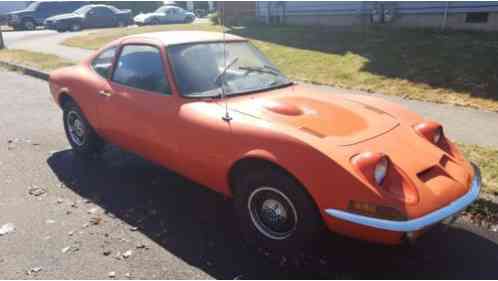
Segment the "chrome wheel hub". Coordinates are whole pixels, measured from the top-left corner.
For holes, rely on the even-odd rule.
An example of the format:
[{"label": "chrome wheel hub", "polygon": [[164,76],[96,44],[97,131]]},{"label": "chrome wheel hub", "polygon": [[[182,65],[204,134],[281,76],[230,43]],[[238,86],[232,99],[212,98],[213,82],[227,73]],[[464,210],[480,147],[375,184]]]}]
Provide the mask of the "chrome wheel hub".
[{"label": "chrome wheel hub", "polygon": [[80,146],[84,145],[84,144],[86,140],[86,128],[80,116],[77,112],[73,111],[72,111],[68,113],[67,118],[67,126],[71,140],[77,145]]},{"label": "chrome wheel hub", "polygon": [[252,192],[248,201],[248,210],[252,221],[257,230],[262,234],[271,239],[278,240],[282,240],[287,238],[292,235],[296,228],[298,218],[296,210],[291,200],[283,193],[277,189],[270,187],[260,187]]}]

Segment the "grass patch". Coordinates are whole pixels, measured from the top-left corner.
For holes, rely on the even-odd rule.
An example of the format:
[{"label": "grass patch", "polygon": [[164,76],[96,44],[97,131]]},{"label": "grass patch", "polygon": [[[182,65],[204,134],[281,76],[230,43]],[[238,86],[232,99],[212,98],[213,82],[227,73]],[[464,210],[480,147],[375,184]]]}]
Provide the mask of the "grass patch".
[{"label": "grass patch", "polygon": [[126,36],[150,32],[168,31],[177,30],[192,30],[215,31],[221,31],[221,27],[209,24],[175,24],[171,25],[146,26],[135,28],[115,28],[92,32],[88,34],[69,38],[64,41],[63,44],[70,47],[76,47],[95,50],[116,39]]},{"label": "grass patch", "polygon": [[458,145],[467,159],[474,162],[480,167],[482,176],[482,192],[491,193],[489,194],[498,195],[498,150],[493,148],[480,146],[476,145],[472,145],[458,144]]},{"label": "grass patch", "polygon": [[54,55],[28,51],[15,49],[4,49],[0,51],[0,60],[2,61],[19,64],[26,66],[32,67],[40,70],[49,71],[58,68],[75,64],[71,62]]},{"label": "grass patch", "polygon": [[[445,33],[428,30],[369,28],[338,29],[330,28],[255,25],[243,27],[231,27],[229,32],[249,38],[281,69],[292,79],[312,82],[371,92],[380,92],[386,94],[439,103],[447,103],[498,111],[498,37],[498,33],[458,32],[454,31]],[[122,29],[112,29],[71,38],[65,41],[64,45],[92,49],[96,49],[113,40],[123,36],[147,32],[171,30],[197,30],[220,31],[222,27],[209,24],[180,24]]]}]

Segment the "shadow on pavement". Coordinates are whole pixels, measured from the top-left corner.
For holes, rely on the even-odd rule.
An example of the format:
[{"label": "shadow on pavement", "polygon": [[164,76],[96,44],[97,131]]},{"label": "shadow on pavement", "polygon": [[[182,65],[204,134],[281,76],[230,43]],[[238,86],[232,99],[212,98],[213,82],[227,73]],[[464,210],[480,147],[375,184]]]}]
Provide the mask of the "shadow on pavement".
[{"label": "shadow on pavement", "polygon": [[412,247],[389,247],[362,242],[332,235],[316,249],[311,249],[313,254],[284,264],[279,261],[265,257],[264,253],[245,249],[231,206],[231,201],[176,174],[128,153],[117,149],[109,149],[99,160],[82,161],[69,150],[57,152],[46,161],[59,179],[80,196],[91,199],[102,208],[128,224],[138,226],[140,231],[169,252],[218,279],[232,279],[236,277],[255,279],[345,279],[367,278],[372,279],[440,278],[449,279],[494,279],[498,277],[498,244],[492,240],[476,234],[479,229],[472,232],[458,227],[450,227],[446,232],[439,226],[423,237]]}]

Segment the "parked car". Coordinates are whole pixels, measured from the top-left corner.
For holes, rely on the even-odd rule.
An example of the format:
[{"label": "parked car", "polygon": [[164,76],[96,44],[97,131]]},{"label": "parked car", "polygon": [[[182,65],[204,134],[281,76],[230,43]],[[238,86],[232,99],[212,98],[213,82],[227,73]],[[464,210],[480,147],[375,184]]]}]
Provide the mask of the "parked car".
[{"label": "parked car", "polygon": [[195,14],[187,11],[179,7],[166,5],[159,8],[153,13],[140,14],[134,17],[134,22],[138,25],[152,25],[172,23],[192,23],[195,19]]},{"label": "parked car", "polygon": [[85,1],[41,1],[31,3],[28,7],[22,10],[11,12],[7,14],[7,24],[17,30],[21,29],[28,30],[34,30],[38,26],[42,26],[46,18],[56,15],[70,12],[74,11],[89,3]]},{"label": "parked car", "polygon": [[142,156],[234,199],[235,211],[244,233],[251,242],[274,251],[294,251],[307,246],[325,230],[367,240],[391,244],[415,239],[435,224],[454,217],[479,196],[481,180],[479,169],[466,160],[455,144],[445,136],[442,125],[382,99],[292,82],[244,38],[227,34],[224,42],[221,33],[193,31],[173,31],[135,35],[119,39],[106,46],[78,65],[57,70],[50,75],[50,88],[56,103],[63,109],[63,120],[67,137],[76,155],[83,157],[100,152],[105,143],[112,143]]},{"label": "parked car", "polygon": [[207,16],[208,12],[207,10],[203,9],[195,9],[194,14],[195,14],[197,18],[203,18]]},{"label": "parked car", "polygon": [[85,28],[119,27],[127,26],[131,20],[131,10],[121,10],[109,5],[86,5],[77,10],[72,13],[59,15],[46,19],[44,24],[46,28],[60,31],[60,32],[69,30],[72,31],[78,31]]}]

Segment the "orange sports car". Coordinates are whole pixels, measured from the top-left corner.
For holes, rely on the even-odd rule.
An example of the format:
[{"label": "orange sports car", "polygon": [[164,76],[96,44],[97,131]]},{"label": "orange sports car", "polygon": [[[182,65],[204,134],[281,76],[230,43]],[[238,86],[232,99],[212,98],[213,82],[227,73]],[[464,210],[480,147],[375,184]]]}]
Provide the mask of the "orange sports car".
[{"label": "orange sports car", "polygon": [[177,31],[135,35],[115,40],[77,65],[55,71],[50,75],[50,88],[54,98],[63,111],[63,120],[67,137],[75,152],[82,156],[98,153],[106,143],[111,143],[160,164],[233,199],[242,230],[250,241],[274,250],[288,250],[307,246],[324,230],[367,240],[390,244],[412,241],[432,225],[454,217],[477,198],[480,190],[480,173],[477,167],[465,160],[458,148],[445,136],[442,126],[394,104],[377,98],[304,85],[290,81],[259,51],[244,38],[219,33],[188,31]]}]

